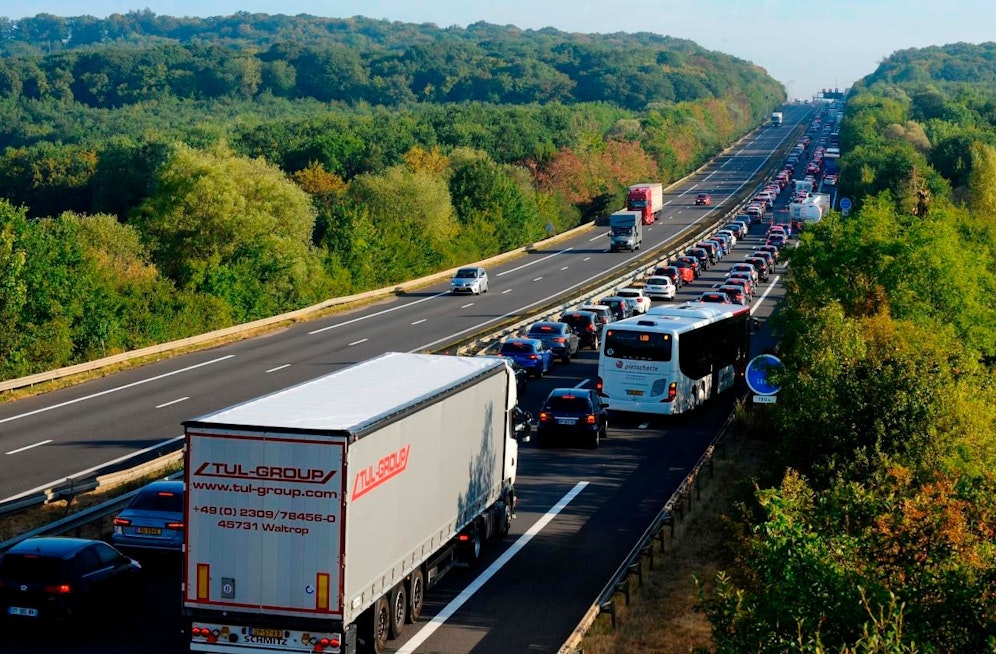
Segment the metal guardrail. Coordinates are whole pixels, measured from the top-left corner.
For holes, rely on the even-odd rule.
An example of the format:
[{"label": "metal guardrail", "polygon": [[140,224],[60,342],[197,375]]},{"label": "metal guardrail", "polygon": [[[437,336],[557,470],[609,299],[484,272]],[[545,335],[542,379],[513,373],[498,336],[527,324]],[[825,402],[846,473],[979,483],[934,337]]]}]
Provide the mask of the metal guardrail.
[{"label": "metal guardrail", "polygon": [[618,626],[615,596],[622,593],[626,607],[630,604],[632,591],[631,578],[636,575],[639,586],[643,586],[643,560],[647,558],[650,570],[654,569],[655,541],[662,555],[665,550],[665,531],[673,539],[676,521],[683,519],[686,512],[691,510],[693,499],[698,500],[701,496],[699,480],[704,469],[713,470],[714,456],[718,448],[722,448],[735,416],[731,413],[695,465],[650,524],[641,537],[617,569],[584,616],[578,626],[560,649],[559,654],[571,654],[577,651],[577,647],[599,615],[608,613],[611,617],[613,630]]},{"label": "metal guardrail", "polygon": [[[661,254],[661,248],[648,251],[646,258],[633,269],[566,303],[561,302],[485,336],[475,336],[461,343],[439,347],[438,352],[453,349],[459,354],[476,355],[483,354],[509,336],[518,332],[533,322],[557,315],[576,305],[597,301],[620,287],[634,282],[658,265],[671,261],[690,245],[714,233],[733,215],[739,212],[763,185],[763,181],[734,198],[734,207],[719,215],[705,229]],[[60,499],[72,498],[76,494],[119,483],[142,476],[154,469],[182,456],[182,437],[178,437],[138,453],[143,460],[140,465],[121,470],[121,463],[135,456],[123,458],[79,476],[67,478],[49,487],[17,497],[0,505],[0,516],[22,509]],[[196,338],[200,342],[240,331],[250,331],[263,325],[298,319],[333,305],[354,302],[380,295],[387,295],[448,278],[457,269],[451,269],[400,285],[327,301],[301,310],[192,338],[103,359],[87,364],[92,369],[151,354],[148,350],[164,351],[190,346]],[[31,535],[66,533],[90,522],[100,520],[124,507],[119,497],[0,544],[0,552]],[[482,261],[483,266],[593,229],[592,222],[543,241]],[[52,379],[79,373],[78,365],[50,372]],[[36,376],[0,383],[0,392],[18,387],[3,385],[28,380],[33,380]],[[25,384],[41,383],[36,379]]]}]

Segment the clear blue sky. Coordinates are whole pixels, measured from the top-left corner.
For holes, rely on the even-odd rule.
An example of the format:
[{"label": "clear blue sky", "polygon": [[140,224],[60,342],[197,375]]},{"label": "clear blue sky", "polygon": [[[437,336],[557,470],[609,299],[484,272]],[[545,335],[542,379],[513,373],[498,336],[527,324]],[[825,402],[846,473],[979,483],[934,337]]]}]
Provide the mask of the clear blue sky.
[{"label": "clear blue sky", "polygon": [[724,52],[758,64],[786,86],[790,97],[809,98],[822,87],[845,87],[874,71],[880,61],[896,50],[958,42],[978,43],[996,40],[996,0],[712,0],[224,0],[9,0],[2,0],[0,15],[14,19],[46,13],[62,16],[89,15],[99,17],[146,8],[162,16],[220,16],[242,11],[255,13],[346,17],[358,15],[401,22],[434,23],[440,27],[463,26],[480,21],[529,29],[552,27],[569,32],[602,33],[643,31],[689,39],[709,49]]}]

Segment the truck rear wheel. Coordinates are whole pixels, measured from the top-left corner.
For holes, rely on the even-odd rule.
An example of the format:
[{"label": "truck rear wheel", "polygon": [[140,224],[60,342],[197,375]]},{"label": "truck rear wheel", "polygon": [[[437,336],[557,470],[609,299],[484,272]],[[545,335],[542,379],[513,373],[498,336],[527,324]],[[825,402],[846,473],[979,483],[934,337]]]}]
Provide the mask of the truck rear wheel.
[{"label": "truck rear wheel", "polygon": [[403,582],[397,585],[389,592],[388,599],[388,603],[390,608],[389,635],[390,639],[397,639],[402,635],[409,608],[408,595],[405,583]]},{"label": "truck rear wheel", "polygon": [[386,649],[389,637],[390,623],[390,610],[387,597],[380,597],[364,615],[363,619],[362,642],[362,650],[368,654],[383,654]]},{"label": "truck rear wheel", "polygon": [[420,618],[423,607],[425,587],[424,576],[421,568],[417,568],[411,574],[408,581],[408,613],[407,618],[409,623],[416,623]]}]

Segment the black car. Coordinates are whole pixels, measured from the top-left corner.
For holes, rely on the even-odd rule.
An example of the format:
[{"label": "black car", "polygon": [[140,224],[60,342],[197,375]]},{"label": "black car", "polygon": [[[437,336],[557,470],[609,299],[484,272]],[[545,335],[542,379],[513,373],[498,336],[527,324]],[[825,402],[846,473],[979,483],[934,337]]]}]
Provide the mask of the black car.
[{"label": "black car", "polygon": [[570,325],[578,335],[579,339],[579,347],[587,347],[596,351],[599,347],[602,323],[601,318],[594,313],[586,311],[578,310],[564,313],[560,318],[560,322]]},{"label": "black car", "polygon": [[579,338],[570,325],[562,322],[543,321],[531,324],[526,337],[539,340],[565,363],[569,363],[574,354],[579,350]]},{"label": "black car", "polygon": [[701,270],[708,270],[713,263],[714,263],[708,251],[703,248],[697,247],[692,247],[685,250],[685,255],[694,258],[699,264]]},{"label": "black car", "polygon": [[140,609],[145,591],[141,565],[108,544],[97,540],[60,537],[37,537],[27,539],[10,548],[0,559],[0,617],[29,624],[44,622],[73,623],[91,618],[103,620],[122,611]]},{"label": "black car", "polygon": [[669,265],[671,266],[657,266],[653,271],[651,276],[663,276],[669,278],[677,289],[684,285],[684,281],[680,271],[677,266]]},{"label": "black car", "polygon": [[594,390],[577,388],[559,388],[553,390],[544,403],[539,415],[536,433],[536,442],[538,447],[547,447],[556,442],[593,448],[597,448],[601,439],[605,438],[607,434],[608,413],[600,397]]},{"label": "black car", "polygon": [[623,298],[615,296],[609,296],[599,300],[599,304],[609,307],[613,314],[615,320],[620,320],[631,317],[632,313],[630,308],[630,304]]}]

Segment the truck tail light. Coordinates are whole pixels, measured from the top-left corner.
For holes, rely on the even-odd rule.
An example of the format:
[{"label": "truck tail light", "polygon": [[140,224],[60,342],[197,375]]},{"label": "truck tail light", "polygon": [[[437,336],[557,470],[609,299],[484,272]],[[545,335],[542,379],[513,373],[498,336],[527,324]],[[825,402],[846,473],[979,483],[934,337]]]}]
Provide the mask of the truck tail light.
[{"label": "truck tail light", "polygon": [[666,397],[661,402],[671,402],[676,399],[677,391],[677,386],[676,382],[671,382],[668,387],[668,391]]},{"label": "truck tail light", "polygon": [[604,385],[602,378],[600,376],[596,378],[595,391],[601,396],[606,396],[603,391]]}]

